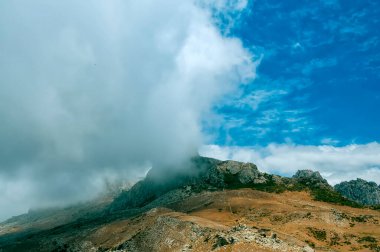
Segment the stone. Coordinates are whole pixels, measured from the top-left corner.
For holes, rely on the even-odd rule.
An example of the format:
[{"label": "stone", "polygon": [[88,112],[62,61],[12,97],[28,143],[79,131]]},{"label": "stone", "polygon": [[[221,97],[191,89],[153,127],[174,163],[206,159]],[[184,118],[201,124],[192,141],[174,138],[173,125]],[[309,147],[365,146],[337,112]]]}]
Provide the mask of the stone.
[{"label": "stone", "polygon": [[358,178],[359,179],[349,181],[347,182],[343,182],[334,186],[334,189],[340,193],[347,198],[364,205],[380,205],[380,187],[374,182],[369,182],[365,180]]}]

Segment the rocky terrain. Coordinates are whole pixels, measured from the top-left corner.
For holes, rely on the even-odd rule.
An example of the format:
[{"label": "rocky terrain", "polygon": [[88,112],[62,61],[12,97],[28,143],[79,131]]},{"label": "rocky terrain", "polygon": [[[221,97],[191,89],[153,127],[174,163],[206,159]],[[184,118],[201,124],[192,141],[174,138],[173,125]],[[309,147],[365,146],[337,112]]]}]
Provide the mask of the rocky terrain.
[{"label": "rocky terrain", "polygon": [[339,192],[346,197],[354,201],[364,205],[380,205],[380,187],[374,182],[368,182],[362,179],[358,178],[358,179],[347,182],[343,182],[334,186],[335,190]]},{"label": "rocky terrain", "polygon": [[254,164],[231,161],[221,161],[209,158],[195,157],[180,169],[169,172],[159,169],[152,169],[144,180],[137,183],[131,188],[122,192],[113,199],[104,199],[64,209],[52,209],[48,211],[38,211],[14,218],[0,224],[0,251],[380,251],[380,212],[357,203],[343,196],[327,183],[318,172],[306,170],[298,171],[291,179],[259,172]]}]

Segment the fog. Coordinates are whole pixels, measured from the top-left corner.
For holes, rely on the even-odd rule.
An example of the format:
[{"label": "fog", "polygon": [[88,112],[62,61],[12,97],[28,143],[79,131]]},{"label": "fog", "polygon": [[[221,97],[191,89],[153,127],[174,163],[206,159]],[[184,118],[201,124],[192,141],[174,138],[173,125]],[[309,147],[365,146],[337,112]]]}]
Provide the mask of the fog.
[{"label": "fog", "polygon": [[[222,24],[218,16],[233,17],[246,8],[247,1],[207,0],[103,1],[99,0],[79,1],[75,0],[57,1],[40,0],[28,1],[0,1],[0,220],[25,212],[30,208],[61,205],[88,199],[95,196],[104,189],[105,181],[134,180],[153,165],[158,167],[178,164],[189,157],[196,154],[199,146],[209,137],[203,133],[202,125],[206,122],[212,125],[214,116],[211,108],[225,97],[255,77],[255,64],[252,53],[244,48],[240,40],[231,36],[226,28],[234,24]],[[223,18],[232,22],[232,18]]]}]

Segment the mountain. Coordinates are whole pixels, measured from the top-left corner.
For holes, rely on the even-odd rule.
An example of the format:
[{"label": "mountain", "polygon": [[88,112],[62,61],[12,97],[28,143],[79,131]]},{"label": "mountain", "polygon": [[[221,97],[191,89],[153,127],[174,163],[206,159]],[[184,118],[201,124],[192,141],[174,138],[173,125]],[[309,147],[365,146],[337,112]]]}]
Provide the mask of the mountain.
[{"label": "mountain", "polygon": [[358,179],[349,181],[347,182],[343,182],[334,186],[335,190],[339,192],[346,197],[354,201],[364,205],[380,205],[380,187],[374,182],[369,182],[359,178]]},{"label": "mountain", "polygon": [[[210,158],[198,157],[194,157],[187,163],[183,164],[183,167],[179,169],[153,169],[149,171],[146,178],[135,185],[129,190],[122,193],[115,199],[110,208],[113,211],[138,207],[142,207],[162,195],[174,189],[186,186],[192,189],[192,191],[215,190],[226,188],[233,185],[238,185],[261,184],[266,183],[267,179],[264,174],[260,173],[255,165],[250,163],[242,163],[234,161],[222,161]],[[185,193],[184,197],[189,196]],[[181,197],[179,194],[176,198]],[[177,172],[169,172],[173,170]]]},{"label": "mountain", "polygon": [[363,206],[344,197],[328,184],[319,173],[308,170],[300,170],[291,178],[283,177],[260,172],[254,164],[219,160],[201,157],[196,157],[178,167],[174,167],[151,169],[145,179],[119,194],[112,199],[100,200],[63,209],[52,209],[48,211],[34,211],[22,216],[16,217],[0,224],[0,251],[239,251],[380,251],[380,212]]}]

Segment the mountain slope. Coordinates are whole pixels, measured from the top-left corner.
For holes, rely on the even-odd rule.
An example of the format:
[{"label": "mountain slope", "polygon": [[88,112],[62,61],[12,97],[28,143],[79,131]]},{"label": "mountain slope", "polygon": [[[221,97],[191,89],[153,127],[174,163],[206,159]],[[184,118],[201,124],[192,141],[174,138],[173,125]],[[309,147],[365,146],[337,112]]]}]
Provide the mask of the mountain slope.
[{"label": "mountain slope", "polygon": [[[165,173],[162,177],[162,170],[151,170],[145,179],[115,198],[111,204],[102,206],[98,211],[89,210],[57,225],[51,214],[44,217],[40,215],[39,221],[19,222],[15,219],[11,222],[1,223],[0,228],[3,232],[0,238],[0,251],[212,251],[354,251],[380,251],[380,212],[366,208],[351,208],[360,206],[337,193],[318,173],[306,170],[300,171],[292,178],[288,178],[262,173],[252,164],[195,157],[176,173]],[[54,214],[64,215],[61,209]],[[44,221],[49,225],[37,225]]]}]

